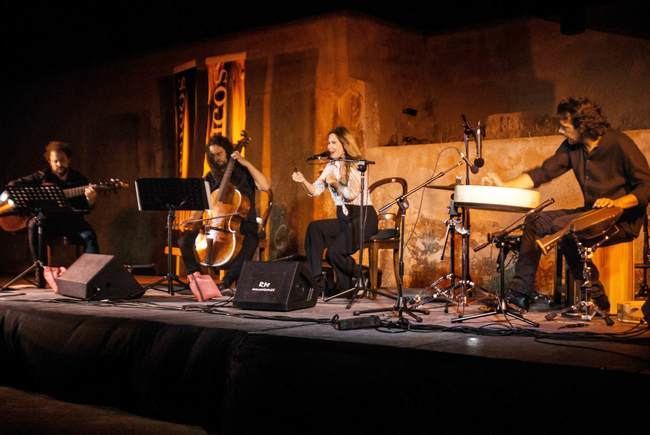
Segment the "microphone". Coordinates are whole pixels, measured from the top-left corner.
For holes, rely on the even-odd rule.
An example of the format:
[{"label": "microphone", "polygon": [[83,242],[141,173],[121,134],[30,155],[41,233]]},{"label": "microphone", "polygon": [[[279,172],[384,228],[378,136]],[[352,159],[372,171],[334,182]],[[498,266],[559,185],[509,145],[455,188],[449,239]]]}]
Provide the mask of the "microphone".
[{"label": "microphone", "polygon": [[329,151],[325,151],[318,154],[313,155],[307,158],[306,161],[321,160],[325,160],[329,159],[330,153]]},{"label": "microphone", "polygon": [[473,128],[472,128],[470,124],[467,120],[465,114],[461,114],[461,117],[463,121],[464,130],[465,134],[475,136],[475,132]]},{"label": "microphone", "polygon": [[479,168],[483,167],[485,162],[482,156],[482,137],[484,133],[481,128],[481,124],[480,119],[477,124],[477,127],[475,136],[477,149],[477,156],[474,160],[474,165]]},{"label": "microphone", "polygon": [[479,170],[477,166],[471,163],[467,158],[463,152],[458,151],[460,156],[465,163],[473,174],[476,174],[478,171]]}]

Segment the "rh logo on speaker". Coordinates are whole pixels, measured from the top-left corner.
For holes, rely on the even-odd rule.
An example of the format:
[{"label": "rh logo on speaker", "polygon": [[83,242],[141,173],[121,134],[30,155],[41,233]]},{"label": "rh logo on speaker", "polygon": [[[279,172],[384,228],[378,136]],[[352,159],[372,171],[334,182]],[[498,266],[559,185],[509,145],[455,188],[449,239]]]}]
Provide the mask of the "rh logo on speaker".
[{"label": "rh logo on speaker", "polygon": [[263,281],[259,281],[258,286],[251,289],[252,291],[265,292],[274,292],[275,290],[276,289],[271,287],[272,283],[271,282]]}]

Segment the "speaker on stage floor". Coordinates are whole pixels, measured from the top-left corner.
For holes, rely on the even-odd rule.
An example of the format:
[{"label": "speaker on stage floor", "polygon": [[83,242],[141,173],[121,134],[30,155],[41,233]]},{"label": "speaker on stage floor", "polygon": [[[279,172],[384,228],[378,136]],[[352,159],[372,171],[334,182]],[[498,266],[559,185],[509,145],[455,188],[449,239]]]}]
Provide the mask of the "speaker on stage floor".
[{"label": "speaker on stage floor", "polygon": [[140,297],[144,292],[141,285],[135,279],[113,255],[93,254],[86,253],[81,256],[56,280],[60,294],[66,296],[82,299],[91,300],[114,299],[128,299]]},{"label": "speaker on stage floor", "polygon": [[246,309],[277,311],[287,311],[304,308],[313,307],[318,297],[310,278],[310,274],[305,265],[297,261],[281,262],[257,262],[251,261],[244,264],[239,278],[233,303],[235,307]]}]

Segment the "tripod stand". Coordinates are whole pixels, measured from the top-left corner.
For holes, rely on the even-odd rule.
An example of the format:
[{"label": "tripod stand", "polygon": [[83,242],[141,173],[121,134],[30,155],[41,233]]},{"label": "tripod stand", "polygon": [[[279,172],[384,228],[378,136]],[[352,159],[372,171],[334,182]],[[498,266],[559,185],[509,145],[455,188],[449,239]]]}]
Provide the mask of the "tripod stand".
[{"label": "tripod stand", "polygon": [[452,323],[498,314],[504,314],[505,317],[509,316],[530,324],[536,327],[540,326],[535,322],[531,321],[508,309],[505,297],[505,259],[508,250],[512,250],[513,247],[512,238],[508,236],[514,231],[522,228],[523,224],[517,224],[528,216],[539,212],[555,202],[554,198],[549,198],[534,208],[530,210],[502,229],[488,236],[488,241],[474,248],[475,253],[491,244],[495,244],[499,250],[498,264],[499,272],[499,290],[496,299],[496,306],[495,310],[489,312],[456,319],[452,319]]},{"label": "tripod stand", "polygon": [[157,281],[144,287],[144,291],[151,289],[157,290],[161,284],[166,283],[168,294],[174,295],[174,283],[179,284],[184,290],[189,288],[173,271],[173,260],[172,255],[173,235],[172,231],[176,210],[204,210],[210,208],[209,201],[209,183],[201,178],[141,178],[136,181],[136,191],[139,211],[154,211],[167,210],[166,222],[167,236],[167,273]]},{"label": "tripod stand", "polygon": [[[449,305],[454,303],[453,292],[460,284],[455,273],[456,247],[455,236],[457,232],[462,235],[465,230],[461,227],[462,221],[459,213],[456,207],[452,193],[448,208],[449,212],[449,217],[445,222],[447,228],[440,260],[443,262],[448,244],[450,248],[449,267],[449,273],[440,277],[428,287],[434,289],[433,295],[422,298],[417,306],[420,307],[426,304],[434,302],[445,302],[445,307],[444,312],[448,314],[448,309]],[[449,285],[441,289],[438,285],[445,279],[449,280]],[[445,185],[444,190],[449,189]],[[457,178],[457,182],[461,181]]]},{"label": "tripod stand", "polygon": [[399,232],[400,240],[398,255],[399,255],[399,266],[398,275],[396,279],[398,294],[392,307],[355,311],[354,310],[353,315],[357,315],[382,312],[397,312],[400,324],[408,324],[408,319],[403,318],[404,312],[417,322],[421,322],[422,318],[414,313],[429,314],[429,311],[425,309],[410,308],[403,294],[404,256],[404,245],[405,225],[406,211],[408,207],[408,203],[407,198],[414,193],[425,187],[434,181],[442,177],[452,170],[463,164],[463,160],[460,160],[453,166],[433,176],[408,192],[398,197],[393,201],[383,206],[378,213],[383,213],[397,203],[400,210]]},{"label": "tripod stand", "polygon": [[513,230],[503,232],[497,236],[493,236],[491,241],[499,250],[498,258],[499,272],[499,288],[496,299],[496,308],[490,312],[482,313],[466,317],[461,317],[451,320],[452,323],[456,323],[498,314],[503,314],[506,318],[510,317],[522,321],[535,327],[539,327],[539,324],[531,320],[527,319],[519,314],[509,309],[505,297],[505,263],[506,249],[508,249],[510,241],[508,235]]},{"label": "tripod stand", "polygon": [[43,270],[44,266],[43,257],[43,221],[45,213],[70,212],[71,207],[62,190],[57,186],[45,185],[47,186],[11,186],[7,187],[7,192],[9,200],[13,203],[15,210],[19,212],[28,212],[34,215],[34,219],[37,230],[37,252],[32,265],[6,283],[1,286],[0,291],[6,290],[15,282],[21,279],[31,272],[36,270],[36,280],[35,285],[40,288],[44,287],[44,283]]}]

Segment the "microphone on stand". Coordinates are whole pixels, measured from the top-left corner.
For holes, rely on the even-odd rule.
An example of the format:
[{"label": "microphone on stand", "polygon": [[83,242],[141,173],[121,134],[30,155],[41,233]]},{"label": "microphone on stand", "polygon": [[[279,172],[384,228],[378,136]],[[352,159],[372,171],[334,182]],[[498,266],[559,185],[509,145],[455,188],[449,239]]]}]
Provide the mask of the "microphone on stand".
[{"label": "microphone on stand", "polygon": [[475,137],[477,149],[477,155],[474,161],[474,165],[478,168],[483,167],[485,162],[482,156],[482,136],[484,135],[484,131],[481,126],[481,121],[479,120],[477,124],[476,132]]},{"label": "microphone on stand", "polygon": [[307,158],[306,161],[321,160],[329,160],[330,153],[329,151],[325,151],[318,154],[313,155]]},{"label": "microphone on stand", "polygon": [[461,117],[463,121],[464,132],[468,135],[470,135],[475,137],[475,131],[471,126],[467,119],[466,118],[465,114],[461,114]]},{"label": "microphone on stand", "polygon": [[467,158],[464,153],[457,150],[458,151],[461,158],[469,168],[472,173],[475,174],[479,171],[478,167],[470,162]]}]

